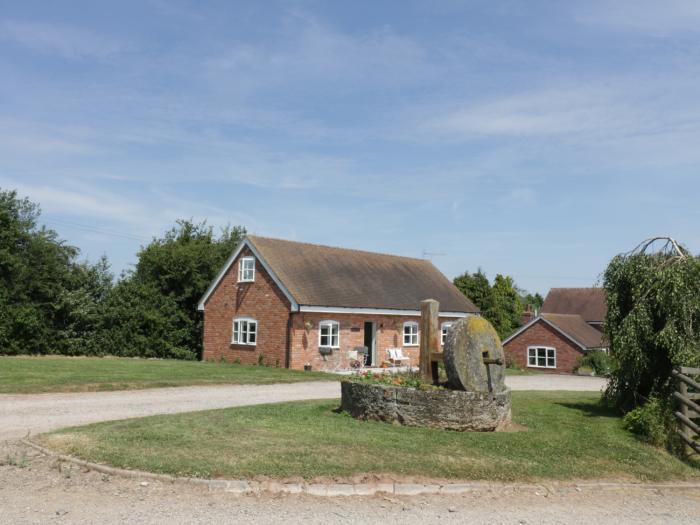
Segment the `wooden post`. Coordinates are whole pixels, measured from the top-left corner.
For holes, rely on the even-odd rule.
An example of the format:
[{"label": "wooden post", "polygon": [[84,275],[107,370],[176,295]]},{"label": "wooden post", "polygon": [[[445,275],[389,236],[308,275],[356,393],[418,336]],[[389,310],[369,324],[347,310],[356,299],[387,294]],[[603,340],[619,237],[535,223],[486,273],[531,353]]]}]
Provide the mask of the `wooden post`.
[{"label": "wooden post", "polygon": [[[679,378],[679,394],[683,397],[687,399],[688,397],[688,387],[686,383]],[[681,427],[682,434],[689,439],[692,437],[692,432],[690,428],[682,422]],[[684,403],[680,403],[680,411],[682,415],[686,418],[688,418],[688,406]],[[692,449],[687,442],[684,441],[683,445],[683,449],[687,457],[693,452]],[[677,372],[681,373],[680,370]]]},{"label": "wooden post", "polygon": [[438,352],[439,346],[439,335],[438,319],[439,305],[438,301],[432,299],[428,299],[421,302],[420,342],[420,349],[419,366],[421,379],[426,382],[432,382],[431,354]]}]

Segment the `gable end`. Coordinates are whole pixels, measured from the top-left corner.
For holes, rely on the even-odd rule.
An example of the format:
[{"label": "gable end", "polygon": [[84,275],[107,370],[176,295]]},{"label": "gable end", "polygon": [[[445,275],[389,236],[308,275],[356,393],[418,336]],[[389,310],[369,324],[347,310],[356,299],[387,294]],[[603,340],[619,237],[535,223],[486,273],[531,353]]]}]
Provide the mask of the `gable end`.
[{"label": "gable end", "polygon": [[248,248],[255,258],[262,266],[266,271],[291,304],[291,311],[296,312],[299,308],[298,303],[289,291],[282,283],[273,270],[260,254],[253,244],[248,238],[244,238],[226,262],[217,276],[212,282],[200,300],[197,307],[198,311],[204,311],[206,303],[211,295],[221,282],[224,277],[230,269],[244,248]]}]

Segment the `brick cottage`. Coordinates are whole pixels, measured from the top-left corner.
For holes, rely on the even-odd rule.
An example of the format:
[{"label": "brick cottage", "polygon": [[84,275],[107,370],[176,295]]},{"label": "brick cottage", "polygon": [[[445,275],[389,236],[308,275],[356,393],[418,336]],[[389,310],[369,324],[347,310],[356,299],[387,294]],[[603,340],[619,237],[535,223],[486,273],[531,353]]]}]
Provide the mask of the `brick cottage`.
[{"label": "brick cottage", "polygon": [[503,341],[504,352],[507,360],[521,368],[527,368],[543,372],[572,373],[580,357],[593,350],[607,350],[602,331],[602,326],[607,310],[605,291],[600,288],[557,288],[551,290],[546,298],[539,315],[524,319],[524,325]]},{"label": "brick cottage", "polygon": [[452,322],[479,311],[456,287],[427,260],[389,255],[253,236],[247,236],[236,249],[200,301],[198,309],[204,313],[203,360],[222,360],[303,369],[307,364],[316,370],[335,370],[349,368],[353,362],[361,360],[368,366],[379,366],[389,358],[388,349],[399,348],[413,366],[418,363],[420,302],[429,298],[439,301],[443,340]]}]

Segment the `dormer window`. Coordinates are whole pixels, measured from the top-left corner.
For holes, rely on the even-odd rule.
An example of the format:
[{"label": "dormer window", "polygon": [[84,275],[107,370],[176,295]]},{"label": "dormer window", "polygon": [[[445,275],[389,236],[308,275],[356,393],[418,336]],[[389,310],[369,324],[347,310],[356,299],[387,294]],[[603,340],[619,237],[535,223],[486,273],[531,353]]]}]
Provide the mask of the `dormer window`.
[{"label": "dormer window", "polygon": [[255,257],[244,257],[239,260],[238,282],[253,282],[255,279]]}]

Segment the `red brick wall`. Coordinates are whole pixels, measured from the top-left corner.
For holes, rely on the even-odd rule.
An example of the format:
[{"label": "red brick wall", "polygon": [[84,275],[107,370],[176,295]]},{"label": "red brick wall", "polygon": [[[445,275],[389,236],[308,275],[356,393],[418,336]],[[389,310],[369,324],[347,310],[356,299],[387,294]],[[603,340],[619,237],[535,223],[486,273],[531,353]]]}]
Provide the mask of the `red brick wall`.
[{"label": "red brick wall", "polygon": [[[248,283],[238,283],[238,258],[253,255],[246,247],[234,262],[205,305],[204,320],[203,359],[209,361],[222,359],[250,364],[258,363],[258,356],[262,354],[266,363],[272,366],[285,366],[290,308],[290,303],[258,261],[255,266],[255,281]],[[232,345],[232,324],[235,317],[250,317],[257,320],[257,345]]]},{"label": "red brick wall", "polygon": [[[388,358],[386,351],[388,348],[401,347],[404,355],[411,358],[411,365],[418,366],[419,346],[403,346],[403,323],[407,321],[419,322],[420,316],[367,315],[351,314],[325,314],[300,312],[292,314],[291,361],[290,368],[301,369],[309,362],[314,370],[348,369],[350,365],[348,354],[355,347],[364,345],[364,321],[373,321],[377,323],[376,336],[376,359],[372,366],[378,366]],[[322,356],[319,352],[319,323],[325,319],[339,322],[339,349],[333,349],[332,355]],[[457,320],[452,318],[441,318],[440,322]]]},{"label": "red brick wall", "polygon": [[532,370],[540,372],[572,373],[578,359],[583,353],[579,347],[560,334],[545,322],[540,320],[523,332],[504,345],[504,351],[508,363],[513,363],[524,369],[528,369],[528,346],[539,346],[552,347],[556,349],[556,369],[542,368],[529,368]]}]

